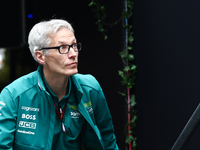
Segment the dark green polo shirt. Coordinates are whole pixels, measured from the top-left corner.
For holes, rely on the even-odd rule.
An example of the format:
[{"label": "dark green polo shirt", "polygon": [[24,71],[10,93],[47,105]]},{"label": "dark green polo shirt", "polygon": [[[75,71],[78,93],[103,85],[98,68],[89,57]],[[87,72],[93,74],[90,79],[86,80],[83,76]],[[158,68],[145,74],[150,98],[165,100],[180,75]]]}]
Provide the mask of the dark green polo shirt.
[{"label": "dark green polo shirt", "polygon": [[[67,147],[70,150],[81,150],[81,141],[80,136],[79,136],[84,124],[85,120],[82,116],[78,111],[77,108],[77,104],[74,86],[72,85],[72,81],[71,77],[69,77],[68,86],[68,91],[66,96],[61,99],[60,103],[62,110],[64,106],[68,98],[68,101],[67,105],[63,118],[63,122],[68,132],[64,133],[61,126],[61,122],[59,117],[56,113],[56,123],[54,127],[54,135],[52,145],[52,150],[60,150],[65,148],[63,147]],[[48,91],[57,107],[58,109],[58,103],[59,103],[57,95],[55,95],[49,87],[43,75],[43,80],[47,91]]]}]

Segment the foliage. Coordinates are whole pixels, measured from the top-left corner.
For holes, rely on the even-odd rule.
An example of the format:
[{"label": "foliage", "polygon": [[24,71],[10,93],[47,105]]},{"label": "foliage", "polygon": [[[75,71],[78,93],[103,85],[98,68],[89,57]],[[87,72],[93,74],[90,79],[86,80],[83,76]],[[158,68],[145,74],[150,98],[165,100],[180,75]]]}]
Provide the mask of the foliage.
[{"label": "foliage", "polygon": [[[127,9],[124,9],[120,18],[120,19],[113,23],[106,23],[105,19],[107,15],[106,11],[105,6],[100,5],[100,3],[96,0],[92,0],[90,4],[89,5],[94,13],[94,14],[98,21],[96,23],[98,26],[98,31],[100,31],[104,36],[105,41],[108,38],[106,34],[107,29],[104,28],[108,25],[112,26],[116,24],[121,20],[125,20],[126,22],[123,26],[124,30],[128,32],[128,44],[125,44],[124,49],[119,54],[121,57],[124,66],[123,70],[118,71],[119,74],[122,78],[122,82],[121,80],[122,85],[126,86],[126,91],[122,93],[123,92],[118,92],[123,96],[124,96],[128,103],[128,115],[130,115],[130,122],[128,122],[127,127],[128,125],[128,129],[126,132],[127,137],[126,139],[126,143],[132,146],[131,149],[134,150],[136,149],[136,142],[137,138],[135,136],[136,119],[137,119],[135,108],[136,103],[135,99],[135,95],[130,95],[130,90],[134,87],[135,83],[136,69],[136,65],[134,65],[134,56],[132,53],[133,48],[132,46],[134,39],[133,37],[132,26],[127,23],[130,18],[132,17],[133,13],[133,1],[129,0],[126,1],[127,3]],[[125,4],[125,0],[124,0],[124,2]]]},{"label": "foliage", "polygon": [[96,23],[98,27],[98,31],[100,31],[104,36],[105,41],[108,37],[106,34],[107,30],[108,25],[110,27],[112,27],[114,25],[116,25],[120,20],[121,22],[122,17],[118,17],[120,18],[116,21],[112,23],[107,23],[105,20],[107,16],[107,12],[106,11],[105,6],[99,5],[101,4],[97,1],[99,0],[92,0],[90,4],[89,3],[89,7],[91,7],[92,13],[93,11],[95,17],[97,18],[97,22]]}]

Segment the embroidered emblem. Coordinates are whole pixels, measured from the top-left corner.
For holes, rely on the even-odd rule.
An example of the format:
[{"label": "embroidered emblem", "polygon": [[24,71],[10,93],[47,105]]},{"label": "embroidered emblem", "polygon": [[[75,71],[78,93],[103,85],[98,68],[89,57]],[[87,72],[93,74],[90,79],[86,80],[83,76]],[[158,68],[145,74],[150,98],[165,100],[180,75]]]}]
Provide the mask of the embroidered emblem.
[{"label": "embroidered emblem", "polygon": [[2,101],[0,101],[0,104],[4,106],[7,105]]},{"label": "embroidered emblem", "polygon": [[77,110],[77,106],[75,105],[69,105],[70,108],[74,110]]},{"label": "embroidered emblem", "polygon": [[92,114],[93,112],[92,104],[90,100],[89,102],[84,104],[84,105],[86,108],[89,114]]}]

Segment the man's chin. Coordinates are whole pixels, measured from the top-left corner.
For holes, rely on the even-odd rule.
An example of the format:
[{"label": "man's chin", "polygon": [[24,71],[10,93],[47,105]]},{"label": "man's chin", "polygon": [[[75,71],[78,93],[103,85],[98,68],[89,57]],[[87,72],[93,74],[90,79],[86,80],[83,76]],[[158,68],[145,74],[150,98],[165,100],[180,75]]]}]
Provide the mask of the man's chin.
[{"label": "man's chin", "polygon": [[73,72],[69,73],[69,76],[74,75],[78,73],[78,70],[74,71],[76,70],[72,71]]}]

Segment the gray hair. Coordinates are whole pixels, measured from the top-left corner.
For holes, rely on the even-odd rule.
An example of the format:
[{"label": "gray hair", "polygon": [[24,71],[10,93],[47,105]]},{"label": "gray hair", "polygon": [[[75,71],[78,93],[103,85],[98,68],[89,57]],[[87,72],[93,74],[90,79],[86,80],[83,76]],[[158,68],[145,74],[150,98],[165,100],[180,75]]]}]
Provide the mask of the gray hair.
[{"label": "gray hair", "polygon": [[[49,46],[51,44],[51,40],[50,35],[55,34],[58,30],[62,28],[66,28],[73,32],[74,34],[74,30],[69,22],[66,21],[61,19],[53,19],[49,21],[44,21],[40,22],[35,25],[34,25],[29,34],[28,39],[29,48],[32,55],[34,59],[38,62],[35,56],[35,51],[41,49],[41,48]],[[49,52],[47,51],[48,52],[44,54],[46,54]]]}]

